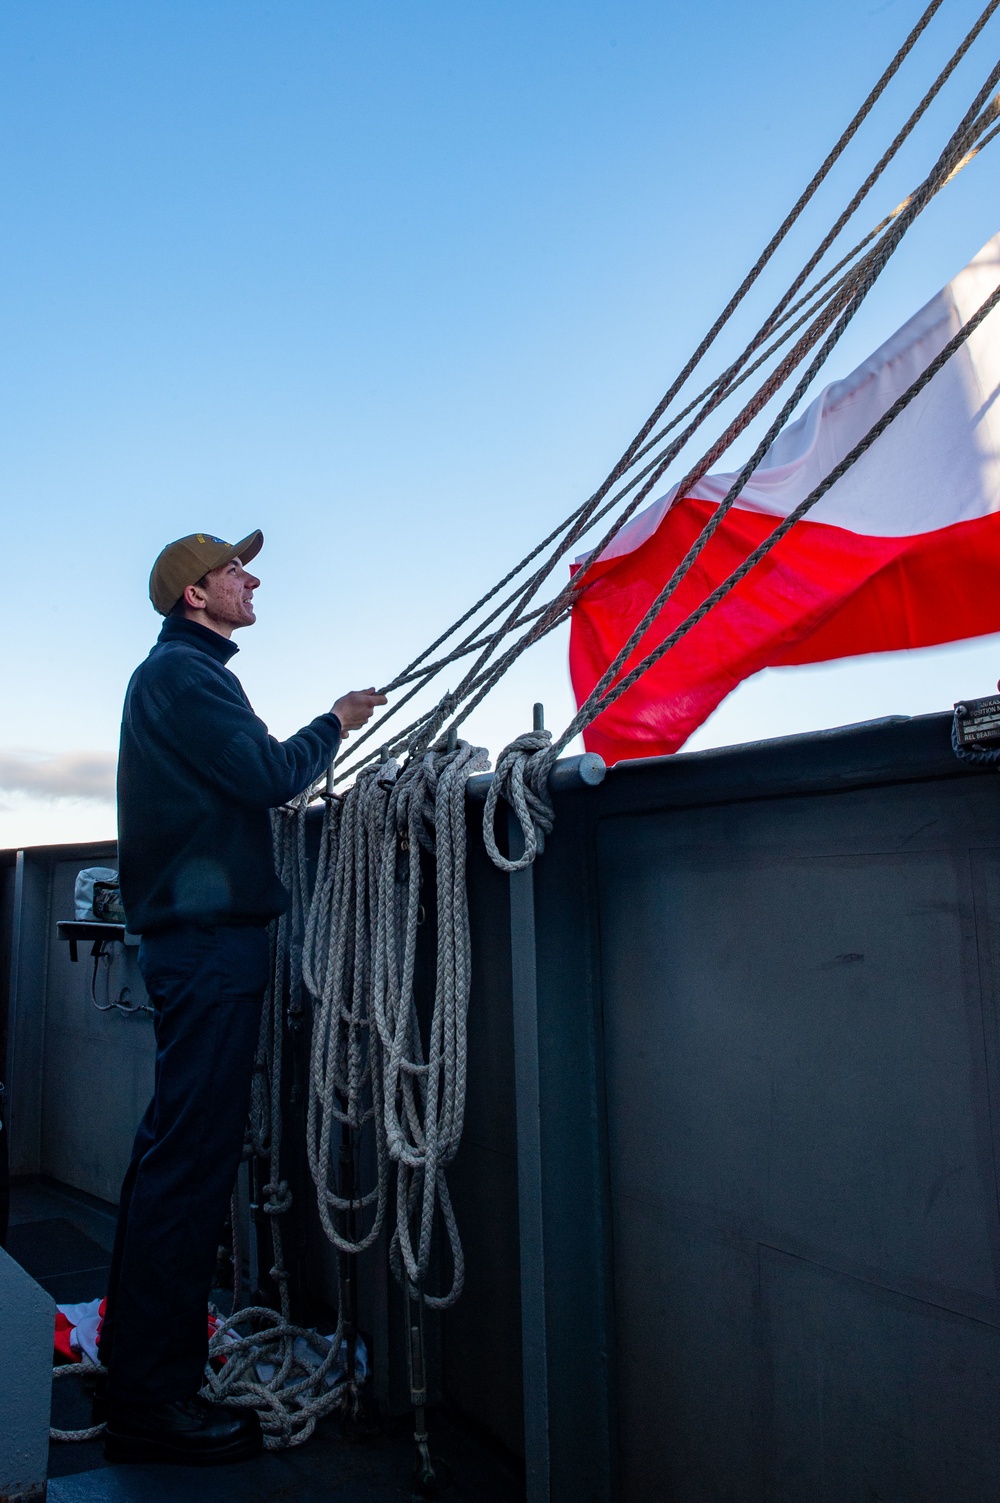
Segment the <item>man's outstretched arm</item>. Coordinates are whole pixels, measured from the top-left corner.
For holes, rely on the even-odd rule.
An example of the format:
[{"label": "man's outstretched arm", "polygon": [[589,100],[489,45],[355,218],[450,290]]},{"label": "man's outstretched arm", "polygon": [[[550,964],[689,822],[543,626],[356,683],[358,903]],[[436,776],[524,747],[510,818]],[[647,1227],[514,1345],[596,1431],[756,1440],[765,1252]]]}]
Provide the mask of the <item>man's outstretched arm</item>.
[{"label": "man's outstretched arm", "polygon": [[185,754],[224,794],[253,807],[275,807],[290,800],[321,776],[335,756],[345,734],[366,724],[377,705],[386,703],[385,697],[372,690],[353,691],[337,700],[330,712],[320,715],[284,742],[273,737],[234,685],[232,693],[214,677],[188,689],[176,710]]}]

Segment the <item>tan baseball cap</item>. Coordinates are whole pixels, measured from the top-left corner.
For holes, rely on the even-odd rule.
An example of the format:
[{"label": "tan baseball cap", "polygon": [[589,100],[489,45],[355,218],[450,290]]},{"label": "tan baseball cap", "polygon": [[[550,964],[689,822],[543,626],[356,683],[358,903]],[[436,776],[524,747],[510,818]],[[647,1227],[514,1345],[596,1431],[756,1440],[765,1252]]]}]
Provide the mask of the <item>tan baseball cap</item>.
[{"label": "tan baseball cap", "polygon": [[172,542],[163,549],[154,563],[149,582],[149,596],[156,610],[166,617],[181,598],[187,586],[194,584],[205,575],[237,558],[245,564],[257,555],[263,544],[263,533],[257,530],[235,545],[209,534],[197,533]]}]

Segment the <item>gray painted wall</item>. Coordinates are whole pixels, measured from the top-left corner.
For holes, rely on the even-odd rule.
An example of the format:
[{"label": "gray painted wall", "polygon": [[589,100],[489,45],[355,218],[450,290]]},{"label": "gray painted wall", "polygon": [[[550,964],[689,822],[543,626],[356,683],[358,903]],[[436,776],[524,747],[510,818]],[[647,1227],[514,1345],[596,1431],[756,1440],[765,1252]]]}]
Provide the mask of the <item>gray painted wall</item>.
[{"label": "gray painted wall", "polygon": [[[46,1175],[107,1201],[116,1202],[137,1124],[152,1093],[154,1049],[152,1018],[147,1014],[127,1018],[117,1010],[99,1011],[91,998],[92,963],[89,942],[79,944],[79,961],[71,962],[68,944],[56,938],[56,922],[74,917],[73,891],[77,873],[85,866],[115,864],[113,844],[37,848],[17,853],[15,869],[4,873],[11,894],[12,926],[6,957],[8,1021],[5,1083],[9,1105],[11,1173],[15,1176]],[[102,1003],[128,985],[135,1000],[146,1000],[133,947],[116,947],[110,971],[101,963],[96,996]]]},{"label": "gray painted wall", "polygon": [[[955,761],[946,714],[612,768],[602,787],[556,797],[556,827],[534,872],[550,1484],[532,1495],[556,1503],[696,1503],[993,1502],[1000,1496],[1000,1017],[1000,779]],[[497,1169],[514,1151],[507,908],[477,854],[470,865],[473,940],[479,971],[470,1017],[469,1132],[451,1176],[470,1267],[469,1295],[445,1320],[445,1391],[461,1409],[516,1445],[519,1298],[516,1188]]]},{"label": "gray painted wall", "polygon": [[[1000,1238],[999,1147],[1000,779],[956,763],[946,715],[619,767],[601,787],[558,796],[555,829],[534,874],[551,1503],[703,1503],[838,1503],[879,1497],[883,1503],[993,1503],[1000,1494]],[[474,839],[469,863],[474,958],[467,1133],[450,1177],[468,1262],[466,1296],[441,1324],[441,1387],[451,1402],[515,1451],[522,1443],[520,1291],[508,888]],[[12,1100],[24,1158],[99,1195],[113,1196],[152,1055],[151,1030],[137,1019],[90,1016],[85,977],[50,938],[79,859],[65,850],[24,861],[19,899],[42,949],[11,956]],[[384,1265],[362,1264],[364,1308],[384,1305]],[[330,1280],[329,1258],[312,1249],[318,1284]]]},{"label": "gray painted wall", "polygon": [[[74,882],[82,863],[78,859],[57,861],[52,867],[47,969],[45,1043],[41,1130],[41,1163],[46,1174],[107,1201],[116,1201],[130,1154],[135,1129],[152,1095],[154,1050],[152,1015],[125,1016],[119,1010],[99,1011],[91,997],[93,970],[89,944],[81,944],[79,962],[71,962],[68,944],[55,938],[55,917],[72,915]],[[97,999],[102,1005],[127,985],[134,1000],[146,1001],[134,946],[115,947],[110,969],[102,961],[97,978]]]},{"label": "gray painted wall", "polygon": [[1000,1372],[1000,1241],[989,1079],[997,1064],[992,945],[1000,886],[1000,848],[987,833],[996,813],[992,783],[974,791],[964,781],[615,818],[598,833],[622,1495],[632,1500],[756,1497],[797,1500],[860,1497],[862,1482],[879,1498],[986,1499],[1000,1495],[995,1399]]}]

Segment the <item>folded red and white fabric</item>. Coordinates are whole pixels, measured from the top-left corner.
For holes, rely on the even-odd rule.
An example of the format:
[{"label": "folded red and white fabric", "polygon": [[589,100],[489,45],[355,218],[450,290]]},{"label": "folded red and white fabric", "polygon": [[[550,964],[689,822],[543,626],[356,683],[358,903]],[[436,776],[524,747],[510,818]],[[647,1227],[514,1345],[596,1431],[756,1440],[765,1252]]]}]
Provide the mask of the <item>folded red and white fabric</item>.
[{"label": "folded red and white fabric", "polygon": [[[761,669],[934,644],[1000,631],[1000,311],[995,309],[876,442],[740,584],[585,732],[586,746],[610,761],[675,752],[738,683]],[[1000,239],[997,235],[959,275],[847,378],[829,385],[775,442],[698,560],[645,636],[628,667],[657,645],[815,488],[929,364],[1000,282]],[[736,474],[707,475],[685,497],[672,490],[629,522],[585,575],[588,587],[573,608],[569,666],[578,703],[591,691],[730,488]]]},{"label": "folded red and white fabric", "polygon": [[98,1344],[106,1303],[105,1299],[96,1299],[88,1302],[56,1305],[54,1352],[69,1361],[79,1362],[85,1357],[93,1363],[98,1363]]},{"label": "folded red and white fabric", "polygon": [[[54,1353],[65,1362],[80,1362],[86,1359],[95,1364],[99,1362],[98,1345],[106,1304],[106,1299],[96,1299],[88,1302],[56,1305]],[[320,1367],[325,1355],[325,1348],[335,1340],[334,1334],[326,1337],[312,1332],[309,1340],[300,1335],[293,1340],[293,1352],[301,1369],[307,1371]],[[339,1359],[324,1376],[324,1386],[331,1389],[344,1380],[347,1368],[347,1341],[341,1340]],[[355,1354],[355,1375],[360,1382],[367,1376],[367,1351],[363,1338],[357,1337]],[[254,1363],[259,1382],[271,1385],[279,1369],[274,1363],[264,1360]],[[214,1306],[210,1305],[207,1312],[208,1340],[212,1340],[220,1324],[220,1318]],[[238,1346],[245,1338],[228,1328],[221,1339],[227,1348]],[[284,1380],[283,1387],[293,1387],[302,1380],[300,1371]],[[227,1359],[225,1354],[219,1354],[219,1360],[223,1365]]]},{"label": "folded red and white fabric", "polygon": [[[54,1348],[55,1353],[66,1361],[79,1362],[85,1358],[94,1363],[99,1363],[98,1346],[107,1300],[101,1298],[75,1304],[60,1304],[56,1306]],[[219,1318],[212,1306],[207,1311],[208,1335],[210,1341],[218,1328]]]}]

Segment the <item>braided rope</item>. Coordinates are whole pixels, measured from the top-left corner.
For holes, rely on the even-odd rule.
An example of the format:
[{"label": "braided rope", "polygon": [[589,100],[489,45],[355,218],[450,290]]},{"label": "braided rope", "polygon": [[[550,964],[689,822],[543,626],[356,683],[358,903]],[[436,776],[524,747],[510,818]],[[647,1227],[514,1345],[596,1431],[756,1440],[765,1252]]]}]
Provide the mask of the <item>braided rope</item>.
[{"label": "braided rope", "polygon": [[[385,1220],[388,1186],[388,1158],[382,1108],[381,1054],[371,1046],[369,1007],[371,963],[382,841],[389,794],[399,768],[393,763],[363,773],[345,798],[326,801],[314,893],[307,918],[303,962],[304,981],[314,1001],[307,1118],[307,1153],[322,1226],[328,1239],[342,1254],[360,1253],[376,1241]],[[336,1126],[346,1127],[355,1140],[373,1119],[376,1173],[375,1186],[348,1199],[341,1196],[329,1176],[337,1155],[332,1136]],[[374,1210],[368,1230],[348,1236],[345,1217],[365,1216],[371,1206]]]},{"label": "braided rope", "polygon": [[[473,704],[465,706],[461,720],[484,698],[511,662],[555,625],[572,597],[572,587],[560,592],[549,605],[547,614],[537,628],[525,633],[513,649],[503,655],[493,671],[485,671],[485,665],[505,636],[525,625],[525,607],[557,562],[595,521],[611,504],[603,508],[599,505],[619,477],[681,420],[681,413],[655,439],[648,442],[649,431],[729,317],[813,193],[856,130],[929,21],[937,7],[932,5],[923,15],[869,97],[761,257],[677,381],[598,491],[528,555],[449,629],[408,665],[389,687],[413,680],[413,686],[350,748],[352,758],[364,740],[383,734],[383,724],[450,662],[468,653],[475,642],[475,631],[441,660],[426,665],[426,658],[520,572],[554,537],[562,536],[557,548],[527,581],[523,581],[510,598],[513,608],[497,629],[480,645],[480,656],[456,690],[445,696],[438,704],[390,743],[392,751],[406,747],[411,755],[418,752],[436,736],[459,703],[474,694]],[[664,469],[699,425],[728,393],[749,376],[749,370],[740,377],[736,374],[771,332],[779,327],[801,303],[790,305],[793,297],[886,168],[997,9],[999,0],[989,2],[909,117],[817,247],[787,291],[738,360],[701,395],[708,399],[679,442],[660,458]],[[649,492],[647,487],[635,499],[593,552],[601,552]],[[804,301],[811,300],[831,277],[881,230],[881,225],[818,283]],[[355,762],[338,774],[338,781],[350,777],[361,763]],[[815,336],[799,352],[800,359],[815,342]],[[662,469],[652,474],[649,488],[661,477]],[[497,607],[486,620],[493,620],[500,611]],[[779,344],[792,333],[787,328]],[[883,225],[900,213],[902,205]],[[425,669],[418,676],[417,669],[422,662]],[[966,165],[962,160],[954,170]],[[762,362],[755,361],[752,370]]]},{"label": "braided rope", "polygon": [[[396,1278],[422,1293],[426,1306],[442,1309],[457,1301],[464,1282],[464,1258],[444,1173],[456,1155],[463,1130],[467,1063],[466,1022],[471,984],[471,949],[466,882],[465,788],[469,777],[489,766],[486,751],[462,742],[452,752],[438,746],[404,766],[394,784],[386,814],[372,972],[371,1007],[382,1050],[384,1085],[383,1108],[388,1151],[397,1168],[396,1222],[389,1253]],[[434,1001],[424,1043],[414,989],[418,927],[421,921],[421,849],[436,857],[436,968]],[[452,1280],[447,1293],[424,1294],[436,1208],[440,1210],[451,1252]]]},{"label": "braided rope", "polygon": [[[925,181],[912,196],[910,204],[887,233],[879,253],[867,267],[832,330],[755,449],[734,480],[728,492],[630,636],[553,747],[554,756],[611,702],[607,697],[610,687],[652,624],[714,534],[847,327],[909,227],[941,183],[969,147],[970,143],[996,120],[1000,105],[995,98],[988,107],[986,102],[1000,80],[1000,63],[995,65]],[[676,494],[685,495],[710,466],[704,459],[681,481]],[[737,419],[708,453],[714,458],[721,445],[727,446]],[[758,410],[761,404],[756,397],[743,411]],[[776,371],[762,392],[775,382]],[[600,545],[593,556],[599,556],[604,546]],[[844,462],[835,473],[844,473]],[[931,372],[940,366],[932,361]],[[896,403],[890,411],[902,410]]]},{"label": "braided rope", "polygon": [[[551,743],[551,733],[543,730],[523,734],[508,745],[498,758],[495,772],[487,793],[483,819],[483,837],[487,852],[496,866],[507,873],[523,870],[534,861],[539,849],[538,832],[551,833],[554,821],[552,804],[544,781],[534,783],[542,764],[537,759],[539,753],[547,751]],[[523,854],[515,860],[504,857],[497,846],[495,831],[496,807],[501,796],[513,808],[521,828],[524,846]]]},{"label": "braided rope", "polygon": [[[314,892],[306,923],[303,963],[305,983],[314,1000],[307,1126],[309,1160],[325,1234],[342,1253],[359,1253],[374,1243],[387,1217],[389,1163],[396,1165],[396,1197],[390,1256],[395,1275],[432,1308],[444,1308],[460,1297],[465,1261],[445,1176],[462,1137],[467,1069],[466,1021],[471,981],[471,955],[466,882],[465,787],[469,777],[489,766],[485,750],[459,742],[452,751],[440,745],[399,767],[393,760],[363,771],[343,797],[327,800]],[[436,893],[436,978],[432,1014],[422,1030],[415,991],[418,932],[426,913],[421,897],[421,852],[434,856]],[[356,1142],[368,1121],[374,1123],[375,1183],[348,1201],[336,1188],[334,1126],[347,1127]],[[424,1293],[436,1213],[440,1212],[453,1263],[450,1287],[441,1294]],[[366,1213],[369,1223],[354,1235],[344,1233],[345,1216]]]},{"label": "braided rope", "polygon": [[[779,227],[724,308],[597,493],[579,507],[447,629],[404,668],[382,691],[390,692],[408,680],[422,662],[514,578],[587,507],[598,504],[615,480],[625,472],[658,420],[739,307],[855,135],[939,9],[943,0],[932,0],[926,8]],[[1000,0],[992,0],[959,48],[866,183],[868,191],[986,23]],[[812,264],[816,264],[841,227],[839,223],[821,249],[814,256]],[[800,287],[810,267],[798,281]]]},{"label": "braided rope", "polygon": [[[403,670],[388,687],[412,686],[351,748],[352,754],[444,667],[463,656],[478,655],[458,686],[396,737],[391,749],[410,752],[404,767],[364,768],[343,800],[327,800],[315,894],[306,904],[303,800],[287,812],[278,862],[294,893],[293,917],[280,921],[273,940],[274,982],[265,1015],[254,1092],[252,1149],[271,1161],[264,1209],[270,1215],[281,1310],[237,1310],[213,1338],[213,1355],[229,1353],[222,1376],[208,1376],[205,1393],[261,1409],[268,1447],[302,1443],[320,1415],[344,1400],[346,1385],[325,1386],[339,1353],[341,1325],[331,1343],[289,1322],[288,1279],[281,1252],[280,1217],[292,1200],[280,1173],[281,996],[287,978],[290,1018],[302,1012],[302,979],[315,1000],[307,1114],[309,1159],[324,1231],[340,1252],[357,1253],[376,1239],[386,1218],[389,1161],[397,1165],[396,1223],[390,1250],[395,1273],[425,1304],[445,1308],[460,1294],[465,1266],[445,1176],[462,1136],[466,1069],[465,1025],[470,981],[464,798],[468,775],[487,766],[485,752],[461,742],[454,751],[428,747],[450,716],[455,727],[478,705],[518,655],[564,620],[582,581],[577,577],[542,608],[524,614],[539,587],[579,538],[632,491],[631,499],[589,557],[602,554],[708,415],[805,324],[797,342],[678,488],[689,489],[762,409],[820,340],[824,341],[737,481],[627,643],[556,743],[544,732],[519,737],[502,752],[487,800],[483,832],[490,858],[509,873],[530,865],[553,818],[545,784],[552,763],[569,740],[623,693],[753,569],[908,404],[1000,299],[1000,288],[845,459],[689,617],[621,679],[617,676],[710,538],[843,332],[905,233],[930,198],[995,135],[996,107],[983,108],[1000,75],[999,63],[922,185],[799,300],[793,299],[1000,4],[992,1],[741,355],[656,436],[653,429],[757,279],[941,5],[933,0],[725,308],[599,489]],[[437,978],[426,1047],[413,993],[420,904],[420,849],[437,856]],[[330,1183],[335,1123],[358,1139],[367,1121],[375,1123],[376,1173],[374,1187],[347,1200]],[[453,1270],[450,1290],[436,1297],[423,1293],[437,1209],[447,1230]],[[429,665],[426,660],[558,539],[554,552],[449,653]],[[514,862],[501,855],[493,831],[500,797],[512,804],[524,836],[524,854]],[[694,410],[693,421],[603,506],[618,481]],[[815,304],[754,361],[769,336],[815,298]],[[274,1358],[275,1378],[266,1384],[253,1375],[263,1352]],[[823,288],[884,229],[883,239],[824,293]],[[228,1343],[238,1323],[259,1327],[236,1350]],[[322,1358],[314,1368],[294,1354],[301,1338]],[[489,661],[505,636],[528,628],[494,664]],[[304,934],[295,935],[294,913],[308,908]],[[367,1211],[369,1230],[346,1230]]]},{"label": "braided rope", "polygon": [[[218,1374],[209,1366],[201,1393],[209,1400],[238,1408],[254,1408],[259,1415],[266,1449],[274,1450],[296,1447],[310,1438],[319,1419],[357,1398],[350,1384],[333,1376],[341,1361],[341,1330],[329,1339],[291,1322],[284,1310],[280,1315],[268,1307],[256,1306],[238,1312],[220,1323],[210,1345],[210,1358],[225,1359]],[[270,1378],[262,1379],[258,1367],[268,1365],[275,1368]],[[303,1352],[313,1354],[310,1362]]]},{"label": "braided rope", "polygon": [[[591,558],[602,553],[651,492],[673,460],[712,411],[751,377],[800,327],[814,320],[791,353],[681,485],[693,484],[748,425],[866,280],[870,291],[868,272],[884,268],[885,240],[824,293],[822,285],[879,233],[909,210],[906,228],[931,198],[1000,133],[998,125],[987,131],[988,119],[977,121],[967,140],[973,141],[977,130],[984,133],[947,171],[933,173],[922,185],[924,192],[911,194],[801,299],[777,319],[768,320],[775,330],[806,302],[817,300],[738,376],[739,360],[680,412],[636,456],[637,460],[665,438],[669,432],[705,398],[701,410],[683,432],[596,511],[587,503],[531,554],[531,558],[569,523],[587,514],[540,569],[479,624],[475,630],[446,655],[418,672],[404,673],[393,683],[409,678],[418,680],[354,745],[382,732],[384,724],[450,663],[477,650],[482,656],[459,685],[388,743],[391,750],[415,749],[442,728],[459,703],[465,700],[462,711],[451,723],[457,727],[480,704],[519,655],[563,622],[582,585],[580,573],[544,606],[525,613],[524,606],[580,534],[605,518],[642,480],[646,482],[590,553]],[[487,669],[484,665],[505,635],[530,623],[530,629]],[[487,638],[477,640],[477,634],[514,600],[518,603],[500,628]],[[347,780],[366,762],[367,756],[338,773],[338,781]],[[756,337],[747,347],[742,360],[760,344]],[[519,571],[515,568],[501,583],[507,582]],[[899,243],[894,236],[888,252]]]},{"label": "braided rope", "polygon": [[[604,695],[596,713],[600,713],[623,694],[746,577],[749,573],[848,470],[923,389],[1000,301],[999,285],[928,366],[827,476],[742,562],[685,620]],[[569,729],[562,734],[567,738],[574,733]]]},{"label": "braided rope", "polygon": [[[269,1220],[273,1254],[270,1276],[279,1290],[279,1312],[263,1306],[239,1309],[235,1286],[233,1315],[220,1321],[210,1343],[203,1396],[215,1402],[257,1410],[268,1451],[301,1445],[311,1436],[319,1419],[338,1408],[357,1403],[356,1385],[338,1378],[342,1341],[342,1322],[330,1339],[292,1322],[288,1275],[283,1252],[281,1218],[292,1206],[292,1192],[281,1172],[281,1087],[284,1031],[283,998],[288,995],[288,1028],[294,1032],[303,1023],[303,922],[309,899],[305,847],[305,814],[308,801],[303,797],[272,813],[277,874],[291,896],[290,910],[271,927],[271,978],[263,1010],[252,1094],[247,1152],[268,1161],[268,1179],[263,1188],[262,1207]],[[260,1367],[274,1368],[269,1379],[261,1378]],[[210,1364],[224,1358],[218,1373]]]},{"label": "braided rope", "polygon": [[[64,1363],[53,1367],[53,1380],[70,1376],[83,1378],[104,1375],[107,1371],[101,1364],[95,1363],[84,1355],[79,1362]],[[51,1441],[65,1443],[85,1442],[98,1438],[104,1434],[106,1426],[103,1422],[83,1429],[73,1430],[51,1427],[49,1433]]]}]

